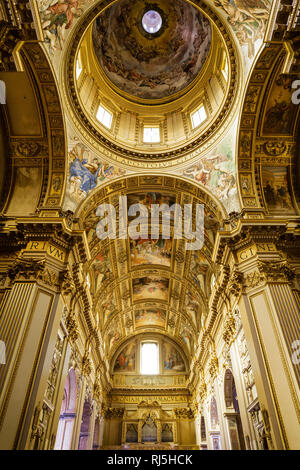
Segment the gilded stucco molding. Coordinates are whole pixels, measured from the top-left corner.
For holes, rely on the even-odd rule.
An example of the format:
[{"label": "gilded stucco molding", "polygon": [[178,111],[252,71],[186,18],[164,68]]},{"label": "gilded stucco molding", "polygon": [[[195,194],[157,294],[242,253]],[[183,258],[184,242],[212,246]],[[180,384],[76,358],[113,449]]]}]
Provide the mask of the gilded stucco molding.
[{"label": "gilded stucco molding", "polygon": [[222,334],[223,339],[227,346],[230,346],[233,341],[234,341],[236,334],[236,321],[233,314],[231,312],[225,316],[223,324],[223,336]]},{"label": "gilded stucco molding", "polygon": [[191,408],[175,408],[174,410],[174,414],[178,419],[183,420],[189,421],[190,420],[194,420],[195,417],[194,412]]}]

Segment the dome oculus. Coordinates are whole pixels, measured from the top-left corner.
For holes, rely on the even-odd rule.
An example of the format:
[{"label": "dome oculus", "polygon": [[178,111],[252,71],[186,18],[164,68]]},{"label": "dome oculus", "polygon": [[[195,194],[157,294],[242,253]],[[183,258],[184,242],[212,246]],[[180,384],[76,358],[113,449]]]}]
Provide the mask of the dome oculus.
[{"label": "dome oculus", "polygon": [[142,25],[145,31],[150,34],[154,34],[158,32],[161,29],[162,25],[162,18],[160,14],[156,11],[154,10],[148,10],[144,15],[142,19]]},{"label": "dome oculus", "polygon": [[188,87],[199,74],[209,54],[212,40],[212,29],[209,19],[196,8],[184,0],[175,0],[171,2],[163,0],[158,5],[154,4],[150,7],[145,0],[120,0],[97,17],[93,25],[92,36],[95,55],[102,72],[119,91],[125,92],[127,97],[155,100],[167,99]]}]

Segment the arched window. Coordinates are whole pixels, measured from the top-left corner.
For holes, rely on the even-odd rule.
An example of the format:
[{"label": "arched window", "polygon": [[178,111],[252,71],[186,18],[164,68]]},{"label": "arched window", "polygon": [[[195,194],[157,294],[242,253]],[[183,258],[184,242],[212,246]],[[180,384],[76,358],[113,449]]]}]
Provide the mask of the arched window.
[{"label": "arched window", "polygon": [[215,397],[212,397],[211,401],[210,412],[211,423],[211,427],[214,428],[219,424],[218,413],[217,409],[217,405]]},{"label": "arched window", "polygon": [[161,438],[162,442],[173,442],[173,434],[172,425],[168,424],[164,424],[162,428]]},{"label": "arched window", "polygon": [[201,416],[201,425],[200,423],[201,429],[201,441],[206,441],[206,429],[204,416]]},{"label": "arched window", "polygon": [[82,417],[82,421],[80,431],[79,443],[78,448],[80,450],[87,450],[87,448],[90,428],[91,407],[89,400],[85,400],[83,410]]},{"label": "arched window", "polygon": [[225,371],[224,386],[224,392],[226,407],[229,408],[234,408],[235,412],[239,413],[239,408],[236,390],[234,378],[232,373],[229,369]]},{"label": "arched window", "polygon": [[159,348],[158,343],[154,342],[143,342],[141,345],[141,353],[140,357],[141,361],[140,373],[144,375],[155,375],[159,374]]},{"label": "arched window", "polygon": [[94,433],[93,440],[93,450],[98,450],[99,446],[99,442],[100,426],[100,420],[98,415],[95,421]]},{"label": "arched window", "polygon": [[157,442],[157,427],[155,423],[150,416],[149,416],[142,427],[142,441],[145,442]]},{"label": "arched window", "polygon": [[128,426],[127,424],[126,441],[127,443],[134,442],[132,443],[138,442],[138,432],[137,425],[135,424],[129,424]]},{"label": "arched window", "polygon": [[59,421],[56,438],[54,449],[57,450],[67,450],[71,449],[73,430],[76,414],[76,404],[77,382],[75,370],[71,369],[67,377],[65,385],[63,398],[61,408]]},{"label": "arched window", "polygon": [[224,382],[224,393],[225,401],[227,409],[231,409],[231,413],[227,413],[227,421],[229,436],[230,436],[231,448],[234,450],[245,449],[245,443],[241,420],[240,415],[238,402],[236,388],[234,378],[231,370],[227,369],[225,373]]}]

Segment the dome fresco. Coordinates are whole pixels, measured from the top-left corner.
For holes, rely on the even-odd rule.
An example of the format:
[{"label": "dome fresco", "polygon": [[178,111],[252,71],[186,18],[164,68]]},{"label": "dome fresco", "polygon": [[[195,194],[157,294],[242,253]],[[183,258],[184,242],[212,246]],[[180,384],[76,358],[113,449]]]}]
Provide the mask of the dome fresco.
[{"label": "dome fresco", "polygon": [[197,77],[210,51],[212,32],[209,20],[197,9],[183,0],[172,2],[163,1],[158,4],[149,4],[143,1],[132,2],[128,0],[123,0],[108,9],[96,19],[92,30],[94,50],[100,66],[106,76],[119,90],[137,98],[153,100],[166,98],[183,90]]}]

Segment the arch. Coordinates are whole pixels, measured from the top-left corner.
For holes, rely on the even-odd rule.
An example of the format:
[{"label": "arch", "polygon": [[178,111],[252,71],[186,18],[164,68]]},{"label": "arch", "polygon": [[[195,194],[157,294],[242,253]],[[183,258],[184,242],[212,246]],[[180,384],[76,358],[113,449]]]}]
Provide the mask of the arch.
[{"label": "arch", "polygon": [[219,425],[219,418],[217,404],[216,399],[214,396],[211,398],[210,405],[210,416],[211,428],[214,429],[218,427]]},{"label": "arch", "polygon": [[157,442],[157,426],[155,422],[150,415],[145,419],[144,425],[143,423],[142,428],[142,442]]},{"label": "arch", "polygon": [[130,443],[130,442],[134,443],[138,442],[138,428],[137,424],[132,423],[127,425],[126,434],[126,442]]},{"label": "arch", "polygon": [[90,435],[90,425],[92,409],[91,403],[89,398],[86,398],[84,402],[81,425],[80,430],[78,449],[79,450],[88,450],[88,442]]},{"label": "arch", "polygon": [[100,204],[102,199],[111,194],[117,193],[121,190],[124,195],[126,192],[139,190],[143,188],[150,189],[157,189],[169,191],[173,189],[181,190],[197,197],[202,203],[207,205],[220,222],[227,219],[228,214],[222,202],[215,196],[213,192],[200,183],[192,181],[185,176],[175,175],[166,175],[163,177],[157,173],[149,171],[143,171],[128,175],[124,175],[114,179],[113,181],[108,181],[90,192],[88,196],[78,206],[74,214],[75,218],[80,218],[83,214],[87,212],[91,205]]},{"label": "arch", "polygon": [[299,133],[300,117],[300,108],[292,103],[293,83],[293,77],[282,74],[287,51],[281,43],[272,43],[264,47],[256,62],[249,80],[244,99],[243,110],[240,117],[237,155],[238,185],[239,194],[243,209],[255,211],[261,219],[261,213],[265,216],[281,215],[283,210],[286,214],[295,215],[300,215],[299,198],[296,167],[297,155],[297,141]]},{"label": "arch", "polygon": [[76,374],[75,370],[71,368],[66,378],[62,401],[60,414],[58,426],[54,448],[56,450],[67,450],[71,449],[72,445],[72,440],[77,410],[77,399],[78,387]]},{"label": "arch", "polygon": [[[152,333],[136,334],[134,337],[123,342],[123,344],[119,346],[117,350],[112,357],[111,364],[111,373],[135,373],[136,375],[140,375],[140,347],[143,341],[157,341],[159,345],[159,363],[160,361],[159,373],[164,374],[169,372],[178,373],[176,372],[187,373],[189,369],[188,364],[188,360],[185,354],[174,339],[168,338],[165,335]],[[176,367],[176,363],[173,368],[165,362],[172,356],[177,356],[177,363],[180,364],[181,368]]]},{"label": "arch", "polygon": [[[41,45],[37,42],[25,42],[19,50],[18,55],[24,71],[12,73],[6,84],[5,123],[8,135],[6,144],[9,149],[6,166],[11,166],[11,173],[5,176],[6,180],[1,203],[3,214],[9,216],[18,216],[23,215],[24,211],[29,214],[37,214],[55,208],[57,217],[62,207],[64,193],[65,179],[66,150],[65,139],[65,127],[60,100],[60,93],[48,59]],[[20,119],[19,109],[22,109],[26,119]]]},{"label": "arch", "polygon": [[230,369],[225,370],[224,379],[224,393],[225,403],[227,408],[232,408],[237,412],[239,412],[238,402],[237,400],[235,383],[233,375]]},{"label": "arch", "polygon": [[164,442],[173,442],[174,440],[173,428],[171,424],[165,423],[167,424],[163,424],[161,434],[161,441]]},{"label": "arch", "polygon": [[231,444],[231,449],[236,450],[245,449],[245,442],[240,413],[235,382],[234,377],[230,369],[226,369],[224,376],[224,394],[225,402],[227,410],[226,417],[228,432]]}]

